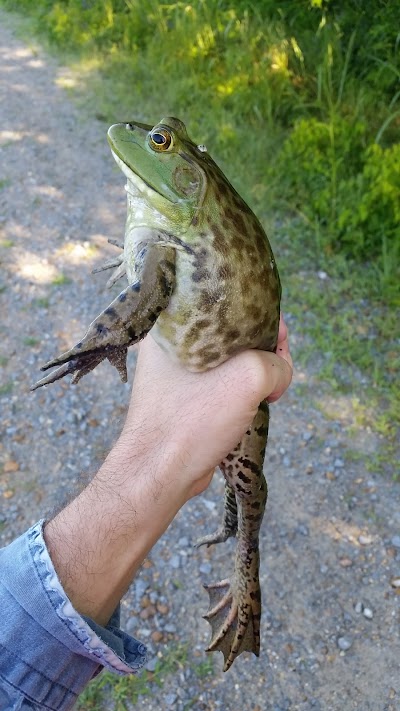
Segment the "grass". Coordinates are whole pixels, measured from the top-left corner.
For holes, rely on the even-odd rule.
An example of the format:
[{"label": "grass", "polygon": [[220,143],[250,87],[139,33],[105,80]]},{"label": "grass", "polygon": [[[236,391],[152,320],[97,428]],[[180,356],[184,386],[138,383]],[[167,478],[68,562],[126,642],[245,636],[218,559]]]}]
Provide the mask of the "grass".
[{"label": "grass", "polygon": [[14,385],[12,381],[10,381],[0,386],[0,396],[2,396],[10,394],[12,392],[13,388]]},{"label": "grass", "polygon": [[40,342],[40,340],[34,337],[26,337],[23,339],[23,343],[24,345],[29,347],[33,347],[39,344]]},{"label": "grass", "polygon": [[126,711],[137,702],[140,696],[150,695],[154,686],[162,687],[170,675],[176,672],[187,663],[187,645],[169,645],[157,663],[154,672],[144,671],[138,675],[120,677],[105,671],[91,682],[79,698],[77,708],[81,711],[105,711],[110,708],[109,701],[111,696],[114,711]]},{"label": "grass", "polygon": [[56,287],[66,285],[71,283],[72,282],[71,278],[64,274],[65,273],[61,273],[55,277],[51,282],[51,285]]}]

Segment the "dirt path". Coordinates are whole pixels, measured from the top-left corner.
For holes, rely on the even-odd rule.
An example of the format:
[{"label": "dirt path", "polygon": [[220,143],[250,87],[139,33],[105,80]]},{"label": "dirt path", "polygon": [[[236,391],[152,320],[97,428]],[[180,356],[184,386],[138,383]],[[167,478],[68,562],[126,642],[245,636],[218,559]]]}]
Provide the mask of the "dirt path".
[{"label": "dirt path", "polygon": [[[273,410],[269,453],[266,465],[270,494],[261,543],[264,611],[261,660],[242,655],[228,674],[222,675],[222,657],[203,654],[210,629],[201,618],[207,607],[207,597],[200,583],[225,577],[232,564],[233,543],[196,552],[189,544],[217,523],[222,507],[222,481],[218,475],[205,495],[188,504],[154,550],[123,604],[125,623],[150,649],[150,670],[158,658],[166,669],[178,645],[189,644],[180,671],[167,675],[162,689],[151,684],[150,695],[140,698],[135,709],[250,711],[400,711],[400,680],[399,589],[390,584],[400,576],[400,487],[365,470],[365,461],[378,445],[370,431],[350,426],[345,399],[322,392],[319,399],[333,415],[328,419],[308,403],[319,391],[311,372],[297,372],[295,387]],[[0,298],[1,302],[0,383],[1,440],[0,449],[1,544],[5,543],[64,501],[84,473],[93,473],[122,423],[130,387],[119,384],[117,373],[105,364],[72,389],[66,382],[30,395],[28,388],[38,377],[40,364],[73,343],[104,304],[109,303],[102,275],[91,276],[90,270],[113,252],[106,239],[122,237],[125,215],[123,181],[110,156],[102,123],[81,114],[60,85],[66,72],[42,52],[33,51],[14,37],[10,20],[0,12]],[[300,325],[289,319],[296,342],[301,342]]]}]

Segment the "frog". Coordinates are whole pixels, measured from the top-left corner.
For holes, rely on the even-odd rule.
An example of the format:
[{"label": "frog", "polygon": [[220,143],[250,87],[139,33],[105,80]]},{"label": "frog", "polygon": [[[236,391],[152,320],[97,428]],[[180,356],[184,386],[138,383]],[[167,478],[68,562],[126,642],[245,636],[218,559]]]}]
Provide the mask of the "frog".
[{"label": "frog", "polygon": [[[35,389],[71,374],[75,383],[106,359],[117,369],[123,383],[127,380],[127,350],[150,332],[155,341],[170,357],[192,372],[205,372],[246,349],[276,350],[280,315],[281,286],[276,262],[267,236],[259,220],[211,157],[206,147],[190,140],[183,121],[167,116],[154,126],[134,121],[114,124],[108,129],[108,139],[113,157],[126,178],[127,212],[124,244],[114,243],[124,251],[99,269],[116,268],[109,281],[110,286],[124,277],[128,284],[93,321],[82,339],[73,347],[45,364],[42,370],[58,367],[34,385]],[[206,651],[222,651],[225,672],[245,650],[259,656],[261,608],[259,534],[267,499],[267,483],[263,471],[269,424],[269,407],[266,401],[260,403],[255,419],[238,444],[218,465],[225,479],[224,511],[220,528],[198,540],[198,546],[222,543],[236,536],[236,548],[233,574],[229,578],[205,585],[210,597],[210,606],[204,617],[211,623],[211,640]]]}]

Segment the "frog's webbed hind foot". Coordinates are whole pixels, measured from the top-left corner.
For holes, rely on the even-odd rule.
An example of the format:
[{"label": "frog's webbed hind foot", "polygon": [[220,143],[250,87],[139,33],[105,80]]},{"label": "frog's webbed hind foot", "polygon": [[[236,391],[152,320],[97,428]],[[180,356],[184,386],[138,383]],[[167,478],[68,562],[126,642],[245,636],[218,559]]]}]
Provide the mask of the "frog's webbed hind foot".
[{"label": "frog's webbed hind foot", "polygon": [[108,359],[111,364],[116,367],[123,381],[127,380],[126,361],[128,347],[142,339],[150,330],[161,312],[168,304],[175,282],[174,250],[164,248],[163,252],[154,247],[144,261],[140,280],[130,285],[93,321],[83,339],[72,348],[44,365],[41,369],[46,370],[55,366],[61,366],[33,386],[31,390],[56,381],[68,374],[73,374],[73,383],[92,370],[104,359]]},{"label": "frog's webbed hind foot", "polygon": [[257,583],[253,584],[254,590],[239,590],[234,581],[227,579],[214,584],[204,586],[209,593],[210,601],[210,607],[204,618],[209,621],[212,629],[212,638],[206,652],[222,651],[224,658],[224,671],[228,670],[237,656],[246,651],[252,652],[259,657],[260,645],[260,618],[261,614],[260,591],[257,575]]},{"label": "frog's webbed hind foot", "polygon": [[236,536],[238,524],[237,505],[235,493],[232,487],[227,482],[225,485],[224,512],[221,526],[212,534],[207,535],[201,538],[196,542],[195,547],[199,547],[203,545],[209,546],[216,543],[225,542],[228,538]]},{"label": "frog's webbed hind foot", "polygon": [[194,545],[197,548],[203,545],[209,546],[213,544],[224,542],[230,537],[235,536],[237,530],[236,528],[232,529],[223,525],[212,534],[207,535],[198,539]]}]

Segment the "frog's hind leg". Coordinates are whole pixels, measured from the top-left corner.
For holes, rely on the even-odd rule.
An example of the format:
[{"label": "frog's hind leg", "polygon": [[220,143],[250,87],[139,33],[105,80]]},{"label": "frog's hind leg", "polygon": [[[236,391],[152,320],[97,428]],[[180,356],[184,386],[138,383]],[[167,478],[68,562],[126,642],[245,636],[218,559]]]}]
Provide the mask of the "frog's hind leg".
[{"label": "frog's hind leg", "polygon": [[73,382],[77,382],[81,377],[95,368],[102,360],[106,359],[117,368],[122,380],[126,382],[126,362],[127,348],[142,339],[152,327],[160,314],[167,306],[175,283],[175,252],[173,248],[152,246],[142,251],[140,267],[136,281],[128,286],[91,324],[85,336],[72,348],[44,365],[42,371],[55,366],[61,366],[34,385],[32,390],[57,380],[70,373],[73,374]]},{"label": "frog's hind leg", "polygon": [[212,639],[207,651],[222,651],[225,659],[224,671],[228,670],[236,657],[244,651],[251,651],[258,657],[260,648],[261,595],[259,580],[259,531],[264,512],[267,496],[267,486],[263,473],[263,463],[268,433],[269,411],[267,403],[261,403],[254,421],[238,446],[220,465],[228,483],[235,492],[238,510],[238,539],[235,562],[235,572],[231,579],[206,586],[210,596],[210,608],[205,616],[212,626]]},{"label": "frog's hind leg", "polygon": [[212,534],[207,535],[201,538],[196,542],[195,546],[199,547],[205,544],[209,546],[214,543],[225,542],[228,538],[236,535],[237,531],[238,522],[236,497],[234,489],[226,481],[225,485],[224,508],[223,518],[220,528]]}]

